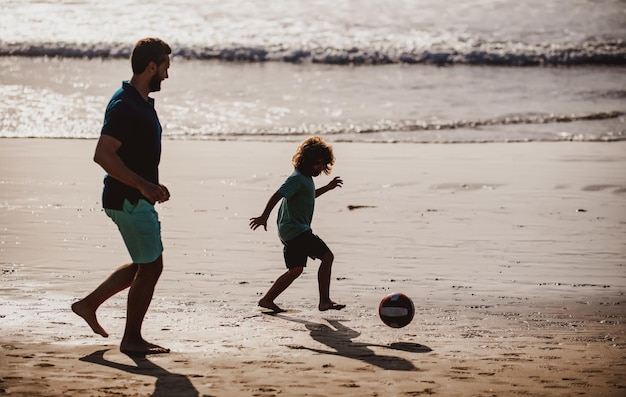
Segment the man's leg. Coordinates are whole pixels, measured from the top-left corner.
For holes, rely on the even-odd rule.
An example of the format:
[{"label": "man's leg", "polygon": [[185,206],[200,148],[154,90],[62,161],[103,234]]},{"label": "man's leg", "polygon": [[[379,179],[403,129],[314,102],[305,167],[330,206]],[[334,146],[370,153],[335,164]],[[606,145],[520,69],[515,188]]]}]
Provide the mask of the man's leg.
[{"label": "man's leg", "polygon": [[139,264],[135,277],[130,287],[127,305],[127,315],[125,331],[120,348],[121,351],[129,354],[149,354],[166,353],[170,350],[148,342],[144,340],[141,334],[141,330],[143,321],[152,299],[155,287],[163,269],[163,265],[162,254],[154,262],[145,264]]},{"label": "man's leg", "polygon": [[132,263],[123,265],[117,269],[91,293],[86,297],[71,305],[72,311],[84,319],[95,333],[108,337],[108,333],[102,328],[97,319],[96,312],[100,305],[112,296],[130,286],[135,278],[138,267],[137,264]]}]

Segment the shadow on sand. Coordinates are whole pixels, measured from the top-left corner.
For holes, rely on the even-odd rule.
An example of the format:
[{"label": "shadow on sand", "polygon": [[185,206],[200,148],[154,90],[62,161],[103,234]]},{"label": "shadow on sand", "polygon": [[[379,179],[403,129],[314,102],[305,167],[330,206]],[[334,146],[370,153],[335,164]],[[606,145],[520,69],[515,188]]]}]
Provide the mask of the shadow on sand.
[{"label": "shadow on sand", "polygon": [[377,347],[414,353],[427,353],[433,351],[429,347],[415,343],[407,342],[399,342],[386,345],[372,344],[353,342],[354,339],[360,336],[360,332],[354,330],[342,324],[342,320],[330,319],[325,319],[330,325],[312,322],[287,316],[283,314],[274,314],[271,316],[294,322],[304,324],[309,331],[312,339],[333,349],[333,351],[318,349],[302,346],[288,346],[293,349],[303,349],[322,354],[336,355],[359,360],[386,370],[413,371],[419,370],[411,362],[401,357],[389,355],[377,355],[370,347]]},{"label": "shadow on sand", "polygon": [[199,393],[187,377],[180,374],[174,374],[155,364],[145,357],[128,356],[135,362],[135,366],[114,362],[104,358],[104,354],[110,349],[103,349],[92,353],[79,359],[80,361],[98,364],[130,373],[155,377],[156,378],[155,389],[152,396],[169,396],[174,395],[178,397],[198,397]]}]

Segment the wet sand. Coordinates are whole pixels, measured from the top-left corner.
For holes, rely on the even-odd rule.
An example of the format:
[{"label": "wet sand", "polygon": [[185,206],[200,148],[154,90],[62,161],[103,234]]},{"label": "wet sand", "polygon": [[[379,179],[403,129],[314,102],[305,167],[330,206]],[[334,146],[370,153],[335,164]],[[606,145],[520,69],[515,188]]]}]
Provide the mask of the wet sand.
[{"label": "wet sand", "polygon": [[[310,261],[306,271],[276,302],[290,311],[268,316],[255,304],[283,269],[281,248],[274,223],[275,211],[267,232],[248,230],[249,218],[260,214],[268,198],[291,171],[290,159],[296,143],[165,141],[160,175],[173,197],[158,207],[163,229],[165,268],[144,325],[145,338],[172,349],[172,353],[133,359],[119,352],[125,312],[125,292],[105,303],[97,314],[110,338],[96,336],[69,306],[97,286],[114,268],[130,260],[117,231],[99,206],[103,172],[92,160],[95,140],[4,139],[0,141],[0,288],[0,394],[15,396],[497,396],[623,396],[626,390],[625,316],[626,266],[626,143],[561,143],[410,145],[334,143],[337,161],[333,174],[315,179],[319,187],[335,175],[344,178],[344,186],[317,199],[313,228],[336,254],[330,296],[348,307],[341,311],[317,311],[317,262]],[[400,330],[387,327],[378,319],[377,306],[383,296],[400,290],[412,298],[417,308],[413,322]]]}]

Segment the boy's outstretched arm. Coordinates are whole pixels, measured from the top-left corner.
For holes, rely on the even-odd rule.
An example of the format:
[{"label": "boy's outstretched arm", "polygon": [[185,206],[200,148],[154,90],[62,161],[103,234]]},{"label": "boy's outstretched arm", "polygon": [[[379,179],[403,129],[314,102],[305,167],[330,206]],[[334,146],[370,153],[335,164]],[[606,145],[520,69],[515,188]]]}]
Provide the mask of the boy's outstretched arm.
[{"label": "boy's outstretched arm", "polygon": [[268,201],[263,213],[261,216],[257,217],[250,218],[250,229],[256,230],[259,226],[263,226],[266,231],[267,229],[267,221],[270,214],[273,209],[276,205],[283,197],[278,191],[272,195]]},{"label": "boy's outstretched arm", "polygon": [[343,181],[340,177],[335,177],[326,185],[317,189],[316,188],[315,195],[316,198],[325,193],[337,187],[342,187]]}]

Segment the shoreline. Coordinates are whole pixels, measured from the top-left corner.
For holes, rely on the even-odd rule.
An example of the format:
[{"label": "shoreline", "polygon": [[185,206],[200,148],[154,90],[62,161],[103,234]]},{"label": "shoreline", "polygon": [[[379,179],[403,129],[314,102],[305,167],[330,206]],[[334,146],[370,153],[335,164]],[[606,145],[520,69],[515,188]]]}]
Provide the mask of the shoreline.
[{"label": "shoreline", "polygon": [[[615,94],[615,86],[626,85],[624,68],[586,67],[566,69],[456,66],[452,68],[422,67],[409,68],[396,65],[369,67],[333,67],[316,64],[298,65],[277,63],[251,64],[182,60],[173,64],[174,79],[168,79],[162,92],[153,94],[166,135],[174,137],[210,137],[215,141],[235,134],[237,140],[267,140],[299,142],[309,134],[321,134],[333,141],[366,141],[415,143],[476,142],[600,140],[625,139],[623,104]],[[101,127],[103,110],[111,96],[130,75],[128,60],[50,59],[0,58],[0,66],[7,70],[0,78],[0,84],[9,94],[5,112],[0,115],[1,134],[16,137],[55,137],[98,138]],[[581,98],[594,98],[581,104]]]},{"label": "shoreline", "polygon": [[[575,138],[558,140],[530,139],[510,140],[506,141],[496,140],[465,140],[461,141],[409,140],[350,140],[343,138],[333,140],[333,134],[327,136],[321,135],[326,141],[333,145],[418,145],[430,146],[479,145],[505,145],[528,144],[618,144],[626,142],[626,138],[622,137],[591,139],[579,139]],[[264,139],[257,136],[234,136],[193,138],[186,136],[162,136],[163,142],[182,142],[223,143],[270,144],[297,144],[310,135],[270,135],[276,139]],[[88,141],[97,142],[97,137],[49,137],[27,136],[0,136],[0,140],[15,140],[34,141],[38,140],[65,141]]]},{"label": "shoreline", "polygon": [[[266,232],[248,230],[248,219],[260,213],[267,199],[289,172],[295,142],[164,141],[160,177],[172,194],[172,200],[157,207],[163,227],[165,268],[144,325],[146,338],[174,350],[170,354],[134,361],[117,350],[124,319],[125,292],[113,298],[99,310],[100,322],[111,335],[107,340],[92,334],[88,326],[70,311],[70,305],[129,258],[117,232],[99,207],[103,171],[91,160],[96,140],[4,138],[0,147],[0,211],[2,268],[0,386],[7,394],[28,396],[145,395],[288,396],[419,395],[495,395],[568,396],[574,394],[617,396],[624,394],[625,311],[626,221],[626,142],[550,142],[419,145],[333,142],[337,162],[330,176],[315,179],[317,185],[336,175],[344,179],[344,186],[318,199],[313,228],[329,245],[336,257],[331,288],[332,298],[349,306],[334,313],[317,311],[316,262],[310,261],[303,275],[276,302],[293,311],[270,317],[255,307],[259,297],[283,270],[280,247],[273,223]],[[413,322],[401,330],[386,327],[377,316],[378,301],[396,290],[411,297],[417,310]]]}]

